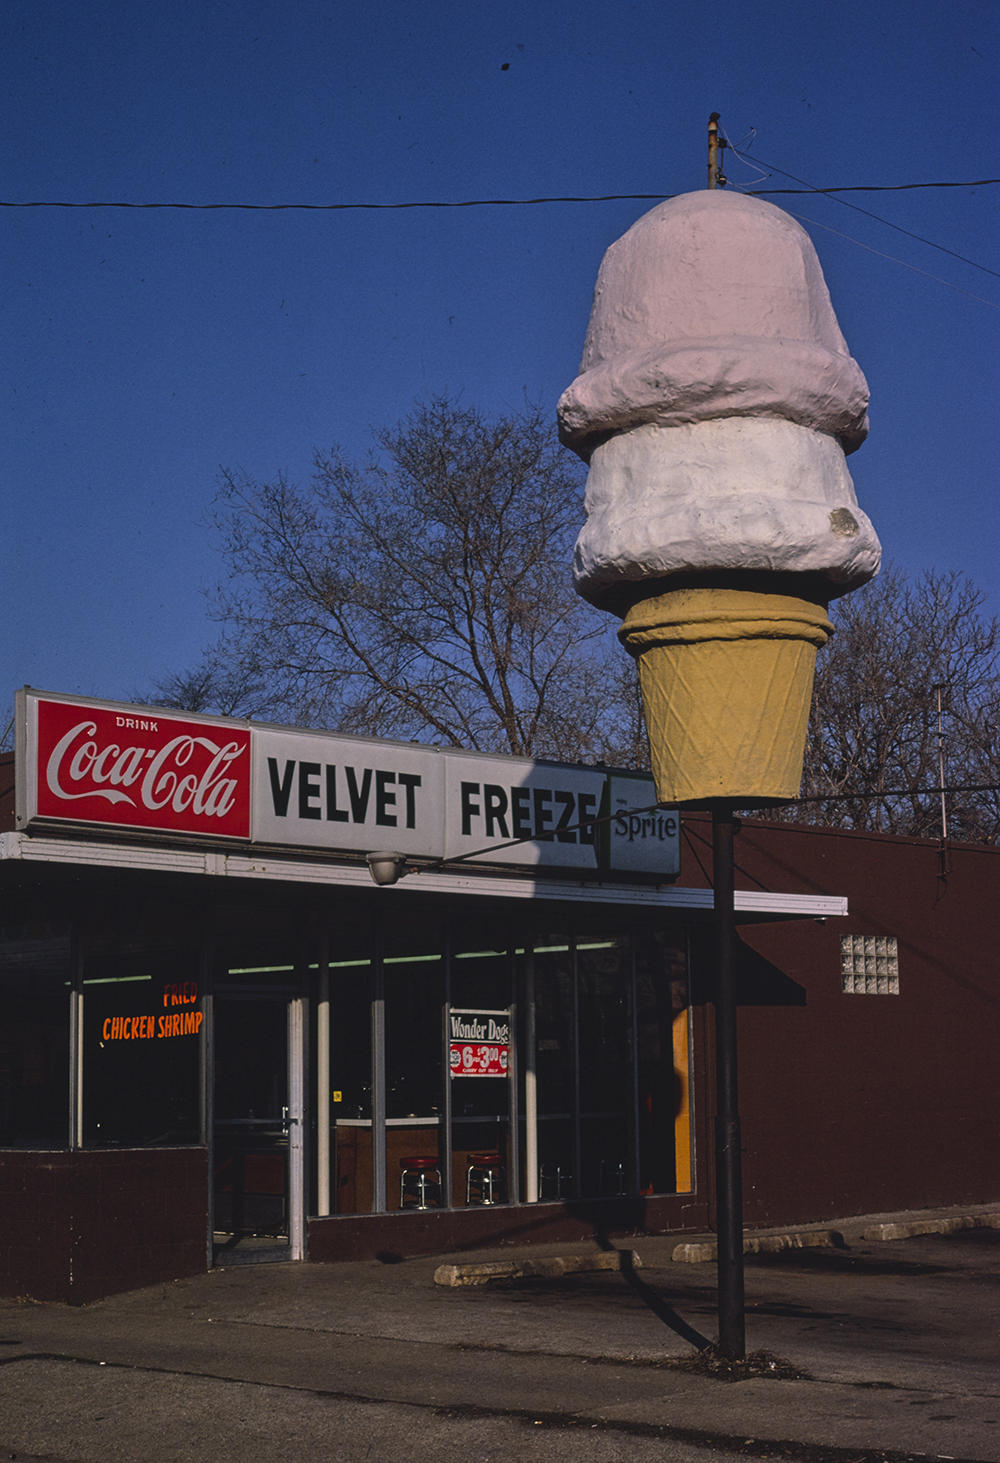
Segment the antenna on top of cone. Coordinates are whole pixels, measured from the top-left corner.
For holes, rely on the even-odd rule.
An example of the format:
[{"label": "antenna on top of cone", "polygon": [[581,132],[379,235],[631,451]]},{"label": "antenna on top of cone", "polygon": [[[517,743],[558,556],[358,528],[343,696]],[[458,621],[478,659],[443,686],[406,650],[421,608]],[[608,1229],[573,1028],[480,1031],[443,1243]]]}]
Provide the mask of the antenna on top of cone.
[{"label": "antenna on top of cone", "polygon": [[718,123],[721,115],[713,112],[710,116],[708,129],[709,145],[708,178],[707,188],[712,189],[726,186],[727,181],[721,170],[720,159],[722,150],[727,146],[725,138],[719,136]]}]

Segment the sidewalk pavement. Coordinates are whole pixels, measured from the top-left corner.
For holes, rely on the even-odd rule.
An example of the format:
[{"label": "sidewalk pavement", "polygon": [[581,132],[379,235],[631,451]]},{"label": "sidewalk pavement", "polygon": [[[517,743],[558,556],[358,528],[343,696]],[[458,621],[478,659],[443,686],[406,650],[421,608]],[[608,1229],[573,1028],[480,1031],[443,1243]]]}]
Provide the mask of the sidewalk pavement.
[{"label": "sidewalk pavement", "polygon": [[[0,1457],[67,1463],[284,1460],[422,1463],[456,1458],[550,1460],[592,1463],[787,1457],[805,1463],[872,1463],[921,1457],[1000,1463],[1000,1227],[1000,1206],[864,1217],[779,1232],[791,1245],[746,1257],[747,1346],[763,1355],[734,1382],[719,1374],[707,1348],[716,1336],[715,1264],[675,1261],[679,1236],[638,1237],[617,1245],[638,1255],[639,1266],[510,1276],[482,1285],[436,1285],[439,1267],[527,1261],[537,1271],[556,1256],[595,1258],[598,1246],[544,1246],[380,1263],[237,1265],[78,1308],[0,1300]],[[832,1230],[831,1242],[800,1248],[793,1239]],[[910,1238],[864,1238],[887,1224]]]}]

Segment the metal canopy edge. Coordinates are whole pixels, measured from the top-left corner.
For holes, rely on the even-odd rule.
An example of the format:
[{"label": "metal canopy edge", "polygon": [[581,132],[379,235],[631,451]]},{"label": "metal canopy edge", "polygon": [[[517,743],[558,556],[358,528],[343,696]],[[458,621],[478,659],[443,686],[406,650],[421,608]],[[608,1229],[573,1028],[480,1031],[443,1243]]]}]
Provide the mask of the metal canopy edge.
[{"label": "metal canopy edge", "polygon": [[[244,878],[374,890],[367,867],[250,853],[70,840],[10,832],[0,834],[0,861],[15,860],[215,877]],[[528,877],[495,877],[457,872],[419,872],[386,889],[383,897],[392,898],[394,890],[516,899],[541,899],[651,909],[685,909],[710,913],[713,906],[713,890],[672,886],[656,887]],[[826,919],[848,915],[847,896],[786,894],[755,890],[736,890],[735,910],[740,923],[797,918]]]}]

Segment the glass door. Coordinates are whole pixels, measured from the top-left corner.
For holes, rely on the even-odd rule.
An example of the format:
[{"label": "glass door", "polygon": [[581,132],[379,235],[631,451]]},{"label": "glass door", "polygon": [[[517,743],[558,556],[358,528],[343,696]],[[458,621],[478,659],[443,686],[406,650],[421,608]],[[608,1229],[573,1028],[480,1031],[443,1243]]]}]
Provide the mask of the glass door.
[{"label": "glass door", "polygon": [[298,1258],[304,1236],[299,1234],[304,1173],[302,1163],[303,1097],[303,1007],[293,964],[262,966],[229,965],[217,972],[213,1001],[213,1191],[216,1257],[247,1258],[267,1250],[284,1250],[287,1257]]}]

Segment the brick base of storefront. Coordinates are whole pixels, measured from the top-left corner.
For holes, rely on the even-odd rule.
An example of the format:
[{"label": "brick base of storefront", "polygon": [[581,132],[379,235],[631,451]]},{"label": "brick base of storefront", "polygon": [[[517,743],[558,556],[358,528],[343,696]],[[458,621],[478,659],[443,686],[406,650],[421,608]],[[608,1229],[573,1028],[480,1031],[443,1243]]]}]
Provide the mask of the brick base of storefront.
[{"label": "brick base of storefront", "polygon": [[52,1151],[0,1151],[0,1294],[41,1300],[80,1304],[143,1286],[204,1272],[208,1268],[207,1203],[208,1185],[207,1150],[203,1148]]}]

